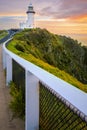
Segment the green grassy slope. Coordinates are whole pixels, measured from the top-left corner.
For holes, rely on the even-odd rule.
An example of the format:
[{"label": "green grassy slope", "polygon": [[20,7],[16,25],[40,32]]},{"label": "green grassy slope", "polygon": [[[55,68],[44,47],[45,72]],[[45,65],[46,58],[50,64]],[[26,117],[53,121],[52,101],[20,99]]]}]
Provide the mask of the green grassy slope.
[{"label": "green grassy slope", "polygon": [[[77,87],[86,92],[87,92],[87,84],[85,84],[83,83],[87,81],[86,80],[82,80],[87,78],[86,77],[86,70],[83,76],[83,74],[84,71],[82,67],[83,67],[84,64],[84,68],[86,69],[86,65],[87,63],[82,63],[84,56],[86,59],[86,47],[81,47],[77,42],[70,38],[66,38],[65,36],[60,36],[49,33],[47,30],[43,29],[34,29],[30,30],[25,30],[15,35],[13,39],[8,46],[8,50],[9,49],[18,55],[31,62],[48,71],[58,77],[64,80]],[[79,82],[77,76],[80,75],[81,79],[79,77]],[[81,61],[82,66],[78,66],[80,63]],[[83,79],[81,78],[83,77]]]},{"label": "green grassy slope", "polygon": [[0,39],[4,38],[8,33],[8,32],[4,30],[0,30]]}]

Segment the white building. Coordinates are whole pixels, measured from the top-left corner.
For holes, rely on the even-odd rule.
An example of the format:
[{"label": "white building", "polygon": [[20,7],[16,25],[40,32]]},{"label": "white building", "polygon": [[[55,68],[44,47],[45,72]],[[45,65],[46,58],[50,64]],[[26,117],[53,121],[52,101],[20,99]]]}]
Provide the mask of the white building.
[{"label": "white building", "polygon": [[28,28],[34,28],[34,16],[35,12],[33,8],[32,4],[29,4],[28,9],[27,13],[26,11],[27,15],[27,19],[25,23],[23,22],[24,23],[20,23],[20,27],[21,29]]}]

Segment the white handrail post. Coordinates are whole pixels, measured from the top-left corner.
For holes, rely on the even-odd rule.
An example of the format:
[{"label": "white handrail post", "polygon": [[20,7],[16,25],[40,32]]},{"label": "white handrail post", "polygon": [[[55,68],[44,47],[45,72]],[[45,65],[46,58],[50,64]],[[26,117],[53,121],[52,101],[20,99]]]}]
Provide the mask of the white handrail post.
[{"label": "white handrail post", "polygon": [[6,54],[4,49],[3,47],[2,54],[3,59],[2,57],[3,61],[3,69],[7,68],[6,67]]},{"label": "white handrail post", "polygon": [[25,109],[26,113],[25,111],[26,115],[25,113],[26,118],[25,116],[26,120],[26,123],[25,124],[26,130],[39,130],[39,82],[38,78],[37,78],[32,74],[28,71],[26,71],[26,95],[25,93],[26,97],[26,108],[25,106],[26,110]]},{"label": "white handrail post", "polygon": [[12,81],[12,58],[8,55],[6,55],[6,84],[8,87],[9,82]]}]

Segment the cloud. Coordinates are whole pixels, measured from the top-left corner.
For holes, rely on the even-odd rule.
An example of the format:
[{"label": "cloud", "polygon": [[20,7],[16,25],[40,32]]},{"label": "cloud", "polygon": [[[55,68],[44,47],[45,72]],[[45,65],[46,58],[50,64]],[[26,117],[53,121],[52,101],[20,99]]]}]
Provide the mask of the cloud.
[{"label": "cloud", "polygon": [[0,3],[0,17],[2,14],[2,16],[6,15],[10,15],[11,16],[16,14],[17,15],[23,14],[24,15],[25,14],[27,9],[26,5],[27,5],[30,3],[26,0],[2,0],[4,1],[1,0]]},{"label": "cloud", "polygon": [[26,18],[23,16],[1,16],[0,19],[0,21],[6,21],[7,22],[12,21],[10,22],[17,20],[24,20]]},{"label": "cloud", "polygon": [[67,17],[65,18],[70,17],[71,17],[80,15],[85,14],[87,13],[87,1],[85,0],[74,0],[71,2],[70,0],[64,1],[66,0],[62,0],[62,3],[60,7],[60,9],[61,13],[62,11],[61,16],[59,14],[60,18],[62,16],[63,17]]},{"label": "cloud", "polygon": [[19,26],[19,24],[20,22],[25,20],[25,17],[21,16],[20,17],[18,16],[0,16],[0,29],[5,29],[14,28],[18,28]]},{"label": "cloud", "polygon": [[[87,16],[87,0],[72,0],[74,1],[66,0],[43,0],[45,1],[39,0],[34,0],[33,2],[32,0],[36,14],[36,19],[40,18],[40,20],[43,16],[43,18],[52,19],[68,19],[75,20],[76,18],[77,22],[80,17],[80,22],[82,17],[83,21],[85,21]],[[0,3],[0,16],[14,16],[12,15],[17,16],[21,16],[19,15],[23,16],[27,14],[26,13],[29,3],[29,1],[25,0],[13,0],[15,1],[9,0],[3,0],[3,1],[1,0]]]},{"label": "cloud", "polygon": [[[57,19],[64,18],[72,18],[73,17],[87,14],[87,0],[72,0],[74,1],[66,0],[60,0],[54,1],[56,0],[51,0],[50,4],[49,6],[49,1],[47,1],[47,3],[46,7],[42,6],[41,5],[42,9],[40,11],[39,9],[40,15],[43,15],[50,16]],[[45,1],[46,3],[46,0]]]},{"label": "cloud", "polygon": [[[63,18],[63,19],[66,18],[71,18],[76,16],[85,15],[87,14],[87,0],[71,0],[73,1],[69,0],[43,0],[45,1],[39,0],[34,0],[33,2],[32,0],[36,13],[40,16],[46,16],[58,19]],[[29,4],[29,1],[25,0],[3,0],[3,1],[1,0],[0,3],[0,15],[26,15],[26,11]]]}]

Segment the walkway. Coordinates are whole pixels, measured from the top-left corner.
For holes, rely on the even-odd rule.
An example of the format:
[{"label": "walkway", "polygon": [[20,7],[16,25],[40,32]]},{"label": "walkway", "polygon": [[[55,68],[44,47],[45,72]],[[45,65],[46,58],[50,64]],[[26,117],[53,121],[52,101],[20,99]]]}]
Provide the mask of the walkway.
[{"label": "walkway", "polygon": [[24,122],[19,119],[15,119],[11,120],[12,116],[12,114],[9,108],[9,103],[10,97],[9,92],[9,88],[5,86],[5,76],[2,65],[2,47],[0,44],[0,130],[24,130]]}]

